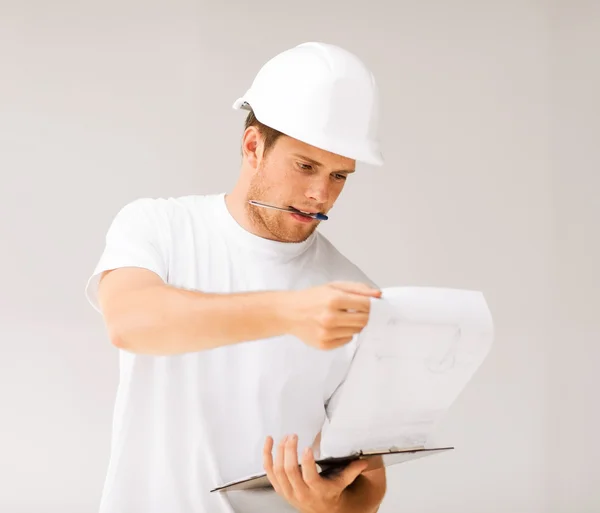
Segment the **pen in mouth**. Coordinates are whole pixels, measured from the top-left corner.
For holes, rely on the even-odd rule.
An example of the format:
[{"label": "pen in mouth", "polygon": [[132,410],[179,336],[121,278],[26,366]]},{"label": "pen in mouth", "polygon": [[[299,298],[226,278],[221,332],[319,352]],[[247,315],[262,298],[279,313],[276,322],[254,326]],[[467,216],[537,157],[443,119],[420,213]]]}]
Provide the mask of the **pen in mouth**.
[{"label": "pen in mouth", "polygon": [[266,208],[270,208],[278,210],[285,211],[311,218],[321,220],[328,220],[328,216],[324,214],[320,213],[315,213],[305,212],[296,208],[292,206],[284,207],[280,207],[272,205],[266,204],[253,200],[249,200],[249,203],[258,206]]}]

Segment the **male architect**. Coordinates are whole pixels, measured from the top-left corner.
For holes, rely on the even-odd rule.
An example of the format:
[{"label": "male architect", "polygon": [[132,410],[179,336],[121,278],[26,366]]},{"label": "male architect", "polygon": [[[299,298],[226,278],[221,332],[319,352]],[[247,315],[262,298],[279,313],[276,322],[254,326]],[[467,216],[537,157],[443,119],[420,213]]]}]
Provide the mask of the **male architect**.
[{"label": "male architect", "polygon": [[[90,303],[103,315],[111,341],[120,351],[120,378],[115,407],[110,460],[99,513],[217,513],[244,512],[253,499],[252,492],[210,493],[217,485],[265,470],[274,488],[267,495],[273,500],[263,511],[299,511],[303,513],[372,513],[377,511],[386,491],[385,471],[357,460],[336,477],[320,477],[315,464],[320,432],[329,412],[329,399],[341,385],[355,349],[356,336],[368,322],[371,300],[381,295],[369,278],[316,230],[321,221],[307,214],[328,214],[358,162],[381,166],[382,160],[377,137],[378,91],[372,73],[355,55],[333,44],[305,43],[276,55],[261,68],[248,91],[233,106],[248,111],[242,142],[242,163],[238,182],[230,193],[135,200],[121,208],[107,231],[105,248],[85,290]],[[251,200],[296,211],[276,210],[250,204]]]}]

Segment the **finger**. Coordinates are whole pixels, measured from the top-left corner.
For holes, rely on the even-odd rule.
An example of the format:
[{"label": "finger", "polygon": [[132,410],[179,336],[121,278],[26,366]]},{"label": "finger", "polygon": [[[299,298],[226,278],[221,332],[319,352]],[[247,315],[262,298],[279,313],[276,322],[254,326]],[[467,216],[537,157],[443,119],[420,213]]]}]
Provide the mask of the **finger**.
[{"label": "finger", "polygon": [[302,457],[302,468],[301,466],[303,480],[310,489],[317,490],[324,485],[324,478],[320,476],[317,467],[312,449],[309,447],[304,450]]},{"label": "finger", "polygon": [[362,312],[349,312],[341,311],[333,314],[330,321],[334,329],[353,329],[351,334],[365,327],[369,320],[369,314]]},{"label": "finger", "polygon": [[304,481],[301,472],[298,461],[297,449],[298,445],[298,440],[296,435],[291,435],[288,439],[286,443],[284,455],[285,455],[285,461],[284,466],[286,473],[288,479],[294,492],[296,499],[301,501],[308,491],[308,487]]},{"label": "finger", "polygon": [[326,346],[335,345],[341,345],[352,341],[355,335],[359,334],[366,327],[362,325],[356,326],[340,326],[324,328],[321,335],[321,338]]},{"label": "finger", "polygon": [[334,348],[338,348],[349,343],[353,340],[353,337],[343,337],[331,340],[330,340],[326,342],[325,347],[329,349]]},{"label": "finger", "polygon": [[332,299],[331,306],[334,308],[345,312],[349,310],[353,313],[369,313],[371,308],[371,297],[341,291]]},{"label": "finger", "polygon": [[286,474],[284,465],[285,463],[285,444],[288,437],[286,436],[278,443],[276,454],[276,458],[273,467],[275,476],[282,495],[286,498],[291,498],[293,495],[293,490]]},{"label": "finger", "polygon": [[331,286],[338,289],[349,293],[356,294],[373,297],[381,297],[381,290],[370,286],[368,284],[359,282],[353,282],[335,281],[330,284]]},{"label": "finger", "polygon": [[338,476],[332,479],[338,483],[341,489],[348,487],[359,475],[367,469],[368,465],[368,461],[364,460],[356,460],[343,469]]},{"label": "finger", "polygon": [[273,464],[272,451],[274,443],[272,437],[268,436],[264,445],[263,450],[263,467],[271,484],[276,492],[280,494],[280,488],[276,477],[274,473]]}]

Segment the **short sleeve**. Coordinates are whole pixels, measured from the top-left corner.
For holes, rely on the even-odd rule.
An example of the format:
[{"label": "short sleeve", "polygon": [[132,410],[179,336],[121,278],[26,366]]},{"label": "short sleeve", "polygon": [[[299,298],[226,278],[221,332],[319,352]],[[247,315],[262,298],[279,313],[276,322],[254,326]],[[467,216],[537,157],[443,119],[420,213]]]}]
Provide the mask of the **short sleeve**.
[{"label": "short sleeve", "polygon": [[126,267],[135,267],[147,269],[155,273],[166,282],[168,266],[168,249],[166,228],[168,224],[160,199],[142,198],[133,201],[122,208],[114,218],[105,236],[105,244],[102,254],[86,284],[85,293],[86,297],[92,306],[99,312],[101,311],[98,299],[98,287],[101,274],[105,271]]}]

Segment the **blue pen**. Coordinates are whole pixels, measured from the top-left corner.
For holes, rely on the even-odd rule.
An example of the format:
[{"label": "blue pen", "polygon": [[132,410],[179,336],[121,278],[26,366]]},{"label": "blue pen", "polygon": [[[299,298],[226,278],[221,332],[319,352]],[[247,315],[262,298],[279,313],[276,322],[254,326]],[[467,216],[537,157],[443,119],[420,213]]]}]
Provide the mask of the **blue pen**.
[{"label": "blue pen", "polygon": [[320,213],[310,213],[304,212],[293,207],[279,207],[262,203],[254,200],[249,200],[249,203],[256,206],[267,208],[299,214],[319,220],[328,220],[328,216],[324,214]]}]

